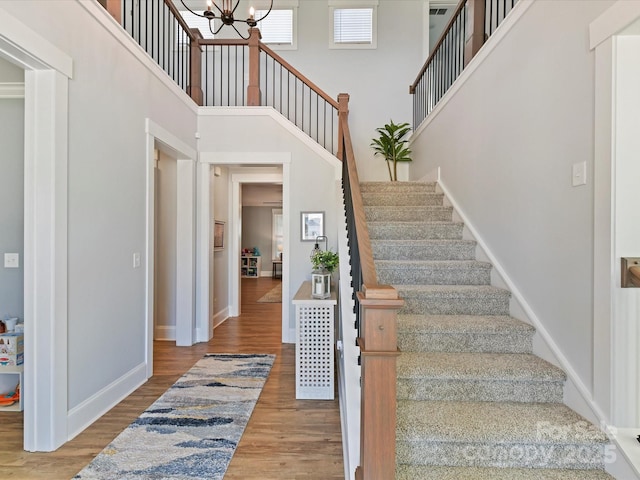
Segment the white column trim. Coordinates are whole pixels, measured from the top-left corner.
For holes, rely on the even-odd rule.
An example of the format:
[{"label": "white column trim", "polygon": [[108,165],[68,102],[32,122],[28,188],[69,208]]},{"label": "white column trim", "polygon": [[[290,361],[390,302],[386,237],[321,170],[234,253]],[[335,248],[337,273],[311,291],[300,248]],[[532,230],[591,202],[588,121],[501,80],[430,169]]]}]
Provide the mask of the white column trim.
[{"label": "white column trim", "polygon": [[213,323],[210,318],[211,305],[210,290],[211,280],[213,273],[213,264],[211,257],[210,240],[212,219],[210,208],[210,188],[211,180],[210,173],[211,165],[201,162],[197,166],[197,200],[196,211],[197,215],[196,228],[196,297],[195,301],[196,329],[195,342],[207,342],[213,337]]},{"label": "white column trim", "polygon": [[67,330],[68,326],[67,307],[67,229],[68,114],[68,81],[65,76],[52,70],[26,70],[25,75],[26,92],[25,99],[25,148],[24,267],[25,362],[24,391],[30,393],[25,396],[24,449],[31,451],[53,451],[68,440],[67,420],[68,416],[68,380],[67,365],[68,351]]},{"label": "white column trim", "polygon": [[195,261],[196,255],[195,251],[196,215],[195,208],[196,188],[196,163],[192,160],[177,159],[177,199],[176,240],[176,346],[192,346],[195,339]]}]

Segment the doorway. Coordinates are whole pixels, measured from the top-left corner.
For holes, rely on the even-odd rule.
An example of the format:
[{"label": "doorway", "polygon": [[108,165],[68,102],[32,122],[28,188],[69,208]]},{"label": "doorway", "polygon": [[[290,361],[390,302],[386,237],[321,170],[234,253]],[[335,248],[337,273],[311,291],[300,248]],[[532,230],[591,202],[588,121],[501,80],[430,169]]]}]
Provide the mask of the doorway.
[{"label": "doorway", "polygon": [[[241,193],[244,184],[282,184],[283,252],[289,251],[290,225],[290,174],[291,152],[248,152],[244,153],[200,152],[198,200],[200,225],[209,225],[209,230],[213,230],[213,220],[212,211],[221,208],[217,203],[225,203],[228,221],[225,227],[225,241],[224,258],[228,267],[225,277],[229,286],[227,315],[231,317],[240,316],[241,283],[240,264],[242,246],[242,200]],[[212,192],[209,178],[211,169],[221,168],[228,177],[224,190],[226,196],[220,199],[216,192]],[[295,339],[295,330],[290,329],[290,308],[282,308],[282,343],[293,343]],[[198,259],[211,258],[209,245],[211,241],[210,235],[203,235],[198,231]],[[287,273],[289,269],[288,256],[284,254],[282,265],[282,299],[289,298],[289,279]],[[197,271],[199,290],[206,286],[207,295],[211,295],[210,288],[210,271]],[[198,323],[204,320],[211,326],[214,322],[199,312]],[[196,307],[198,311],[204,310],[201,301],[196,300]],[[199,260],[199,266],[211,263]],[[217,279],[221,272],[213,272]],[[209,300],[210,305],[216,303]],[[205,298],[203,293],[200,298]]]}]

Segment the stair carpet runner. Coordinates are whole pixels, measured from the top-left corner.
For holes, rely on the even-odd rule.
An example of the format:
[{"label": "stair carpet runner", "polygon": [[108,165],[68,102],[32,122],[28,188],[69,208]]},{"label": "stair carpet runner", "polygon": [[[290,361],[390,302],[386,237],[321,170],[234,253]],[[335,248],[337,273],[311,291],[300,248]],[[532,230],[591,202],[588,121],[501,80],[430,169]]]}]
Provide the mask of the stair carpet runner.
[{"label": "stair carpet runner", "polygon": [[600,430],[563,404],[564,372],[531,353],[534,327],[509,316],[510,292],[490,285],[491,264],[475,260],[476,241],[463,239],[463,223],[453,221],[453,208],[445,205],[443,195],[436,192],[436,183],[398,182],[364,182],[361,188],[379,283],[393,285],[406,302],[398,316],[398,342],[401,352],[397,365],[397,480],[595,480],[614,478],[604,472],[605,447],[609,440]]}]

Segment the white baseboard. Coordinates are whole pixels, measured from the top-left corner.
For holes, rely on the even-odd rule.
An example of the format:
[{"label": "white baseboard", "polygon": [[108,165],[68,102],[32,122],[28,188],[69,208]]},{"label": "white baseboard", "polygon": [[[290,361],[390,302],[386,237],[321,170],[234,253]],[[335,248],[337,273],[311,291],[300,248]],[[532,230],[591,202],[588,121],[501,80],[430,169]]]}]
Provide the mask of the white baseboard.
[{"label": "white baseboard", "polygon": [[154,340],[165,341],[176,341],[176,326],[154,326]]},{"label": "white baseboard", "polygon": [[214,329],[225,321],[230,316],[229,313],[229,309],[230,308],[226,307],[224,309],[219,312],[215,313],[213,317],[213,327]]},{"label": "white baseboard", "polygon": [[73,408],[68,413],[67,422],[68,442],[88,427],[103,415],[147,381],[146,371],[147,367],[145,363],[142,363],[83,402],[79,405]]}]

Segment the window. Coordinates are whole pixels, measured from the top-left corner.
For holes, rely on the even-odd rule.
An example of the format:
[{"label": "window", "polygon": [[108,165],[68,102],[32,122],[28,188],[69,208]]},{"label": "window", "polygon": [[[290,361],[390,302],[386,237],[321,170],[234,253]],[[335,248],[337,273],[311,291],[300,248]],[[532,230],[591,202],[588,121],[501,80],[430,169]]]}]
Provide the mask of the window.
[{"label": "window", "polygon": [[[258,23],[258,27],[261,33],[263,43],[272,45],[293,47],[295,45],[294,38],[294,9],[286,9],[276,10],[274,9],[266,18]],[[256,20],[260,20],[269,10],[257,10],[255,16]]]},{"label": "window", "polygon": [[352,1],[348,2],[339,0],[330,1],[331,39],[330,44],[330,48],[376,48],[376,34],[377,12],[376,7],[378,3],[373,0],[368,0],[361,2]]}]

